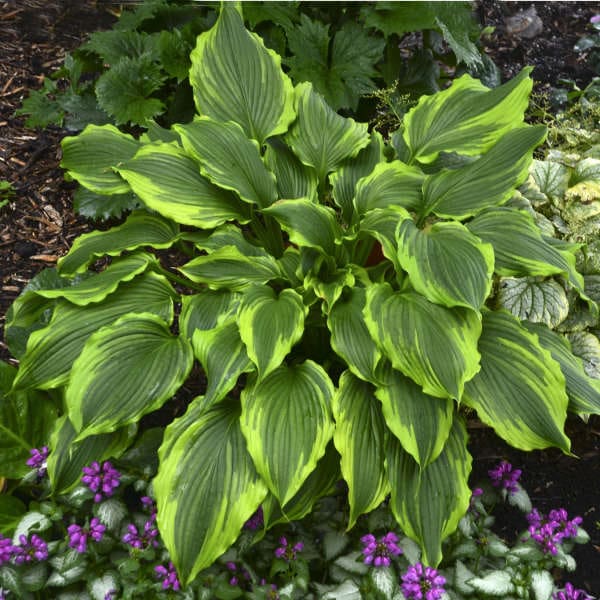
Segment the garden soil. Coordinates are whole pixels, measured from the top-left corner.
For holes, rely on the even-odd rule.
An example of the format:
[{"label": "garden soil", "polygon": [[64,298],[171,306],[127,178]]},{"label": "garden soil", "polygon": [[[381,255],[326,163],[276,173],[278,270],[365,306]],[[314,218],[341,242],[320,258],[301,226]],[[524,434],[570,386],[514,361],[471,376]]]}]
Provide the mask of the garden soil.
[{"label": "garden soil", "polygon": [[[13,115],[29,91],[41,88],[45,78],[61,65],[66,53],[80,45],[93,30],[111,28],[121,4],[87,0],[0,0],[0,179],[11,182],[16,192],[14,200],[0,210],[0,331],[7,309],[31,277],[66,253],[77,236],[98,226],[75,215],[70,207],[74,184],[64,182],[60,166],[60,141],[66,132],[57,127],[30,129],[24,126],[24,118]],[[592,417],[587,425],[576,419],[568,419],[567,432],[573,441],[572,457],[553,450],[524,453],[504,445],[490,430],[474,420],[469,425],[474,476],[483,478],[500,459],[507,459],[523,471],[522,482],[530,493],[534,505],[543,511],[564,506],[572,516],[581,515],[592,542],[575,550],[578,567],[576,574],[555,573],[557,581],[569,581],[600,597],[600,418]],[[486,50],[499,67],[504,80],[514,75],[525,65],[534,65],[533,76],[539,91],[563,79],[571,80],[583,88],[593,75],[572,46],[588,30],[589,17],[600,12],[600,2],[486,2],[475,3],[480,22],[495,29],[486,42]],[[508,509],[499,515],[498,524],[502,536],[511,540],[526,528],[525,520],[516,510]],[[0,340],[0,359],[16,363]]]}]

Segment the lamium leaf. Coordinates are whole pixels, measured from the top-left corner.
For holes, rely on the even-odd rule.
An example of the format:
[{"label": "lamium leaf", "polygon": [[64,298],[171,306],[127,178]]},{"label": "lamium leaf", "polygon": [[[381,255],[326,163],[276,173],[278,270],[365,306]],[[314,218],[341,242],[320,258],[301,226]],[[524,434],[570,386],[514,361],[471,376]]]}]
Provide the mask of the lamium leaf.
[{"label": "lamium leaf", "polygon": [[198,294],[182,296],[181,301],[181,312],[179,318],[179,327],[181,332],[191,341],[196,330],[210,330],[226,323],[232,315],[236,314],[239,304],[240,294],[222,290],[215,291],[207,289]]},{"label": "lamium leaf", "polygon": [[321,95],[313,91],[311,83],[305,82],[296,86],[295,93],[298,117],[286,135],[286,141],[303,163],[316,169],[320,183],[325,181],[328,174],[342,165],[343,161],[356,156],[360,150],[368,145],[369,139],[366,123],[356,123],[353,119],[342,117],[329,107]]},{"label": "lamium leaf", "polygon": [[532,87],[532,80],[528,77],[532,68],[525,68],[515,77],[504,84],[493,89],[489,89],[477,80],[467,75],[455,79],[449,88],[430,96],[422,96],[417,105],[406,114],[403,137],[411,152],[413,158],[423,163],[432,163],[440,152],[456,152],[460,154],[472,156],[486,152],[500,137],[523,121],[524,112],[528,104],[528,97]]},{"label": "lamium leaf", "polygon": [[53,492],[57,494],[68,492],[81,481],[82,468],[89,465],[94,461],[103,461],[113,457],[119,457],[132,442],[137,431],[137,426],[133,424],[120,429],[114,432],[90,436],[83,440],[76,442],[77,433],[67,415],[63,415],[60,419],[56,420],[50,442],[51,451],[47,463],[48,473],[52,486]]},{"label": "lamium leaf", "polygon": [[164,442],[159,451],[160,463],[154,486],[158,506],[157,520],[163,541],[184,585],[193,580],[199,572],[213,564],[237,538],[245,522],[257,509],[268,491],[258,475],[248,452],[239,424],[239,409],[237,403],[218,403],[206,411],[194,411],[192,404],[186,414],[166,429]]},{"label": "lamium leaf", "polygon": [[441,217],[463,220],[486,208],[503,204],[512,196],[516,187],[524,181],[527,177],[533,149],[543,141],[546,130],[544,126],[523,126],[508,131],[480,158],[458,169],[445,169],[427,178],[423,187],[424,206],[419,215],[424,216],[432,212]]},{"label": "lamium leaf", "polygon": [[124,161],[131,159],[140,147],[140,143],[130,135],[122,133],[115,127],[111,125],[98,126],[89,124],[79,135],[66,137],[62,141],[62,154],[61,167],[68,171],[68,175],[90,190],[99,194],[122,194],[130,191],[129,184],[112,169],[117,166]]},{"label": "lamium leaf", "polygon": [[132,251],[144,246],[150,246],[157,249],[169,248],[179,237],[179,227],[172,221],[164,219],[159,216],[140,211],[129,216],[123,224],[105,231],[95,231],[81,235],[75,239],[68,253],[59,259],[57,267],[61,275],[71,276],[84,271],[88,265],[96,259],[106,255],[111,256],[117,256],[125,251]]},{"label": "lamium leaf", "polygon": [[257,205],[262,208],[271,205],[277,198],[277,188],[274,174],[268,170],[261,158],[259,145],[256,140],[250,139],[240,126],[234,122],[221,123],[208,117],[200,117],[185,125],[175,125],[174,129],[180,134],[184,148],[199,162],[202,173],[215,184],[223,188],[236,192],[243,201]]},{"label": "lamium leaf", "polygon": [[531,173],[541,192],[550,198],[557,199],[562,199],[568,187],[569,179],[569,171],[567,167],[557,162],[534,160],[531,166]]},{"label": "lamium leaf", "polygon": [[143,146],[133,158],[123,163],[117,170],[130,185],[147,207],[176,222],[201,228],[211,228],[232,220],[247,222],[249,218],[249,209],[232,194],[214,185],[199,173],[199,164],[173,143],[155,143]]},{"label": "lamium leaf", "polygon": [[485,209],[467,224],[468,229],[479,238],[493,246],[495,258],[495,273],[504,276],[539,276],[562,275],[581,293],[584,288],[583,278],[576,270],[574,253],[567,251],[562,251],[552,245],[543,237],[532,216],[524,211],[506,207]]},{"label": "lamium leaf", "polygon": [[383,159],[383,139],[380,133],[374,130],[371,134],[369,144],[364,148],[353,158],[347,160],[335,171],[330,176],[330,181],[332,185],[332,195],[337,206],[341,209],[343,221],[347,224],[352,223],[354,211],[353,201],[358,180],[370,174],[373,170]]},{"label": "lamium leaf", "polygon": [[46,298],[63,298],[74,304],[81,306],[102,301],[111,294],[124,282],[130,281],[153,265],[157,264],[157,259],[151,254],[144,252],[139,252],[134,254],[115,260],[101,272],[92,275],[69,287],[44,290],[37,290],[37,294]]},{"label": "lamium leaf", "polygon": [[477,349],[477,343],[481,330],[481,323],[477,313],[461,307],[447,308],[430,302],[419,294],[413,292],[385,294],[381,302],[382,290],[381,286],[372,286],[367,291],[366,306],[364,310],[365,321],[372,337],[379,345],[394,367],[409,377],[423,388],[424,393],[441,398],[461,399],[464,385],[478,372],[480,355]]},{"label": "lamium leaf", "polygon": [[137,422],[141,416],[157,409],[179,389],[192,367],[193,357],[192,347],[185,337],[171,335],[167,324],[154,314],[142,313],[122,317],[113,324],[102,328],[88,339],[80,355],[74,363],[66,393],[66,402],[70,419],[78,433],[78,441],[94,434],[111,432],[128,424]]},{"label": "lamium leaf", "polygon": [[301,339],[304,329],[304,321],[309,309],[304,305],[302,296],[292,289],[285,289],[278,293],[267,285],[254,285],[246,289],[241,298],[237,316],[237,323],[239,327],[239,335],[244,343],[249,357],[258,369],[259,377],[263,378],[269,373],[280,366],[294,344]]},{"label": "lamium leaf", "polygon": [[572,202],[574,201],[582,204],[595,203],[600,199],[600,159],[589,157],[577,163],[571,174],[569,182],[569,188],[565,194],[565,199]]},{"label": "lamium leaf", "polygon": [[558,364],[552,357],[551,353],[543,348],[536,337],[524,328],[516,318],[506,311],[485,311],[483,315],[483,328],[479,343],[481,355],[481,371],[466,384],[462,402],[477,411],[479,418],[491,427],[510,444],[522,450],[530,450],[556,446],[568,453],[570,442],[563,430],[568,402],[564,377]]},{"label": "lamium leaf", "polygon": [[280,200],[262,212],[274,217],[288,234],[290,240],[299,246],[307,246],[318,250],[326,255],[335,256],[337,247],[341,242],[343,232],[337,221],[335,212],[328,207],[317,204],[306,198],[288,200]]},{"label": "lamium leaf", "polygon": [[378,208],[384,209],[391,206],[404,208],[411,211],[418,210],[422,204],[422,186],[426,178],[423,172],[417,167],[407,165],[397,159],[389,163],[378,163],[370,174],[358,181],[354,201],[354,208],[360,216],[364,215],[367,211]]},{"label": "lamium leaf", "polygon": [[569,411],[581,414],[600,414],[600,381],[589,376],[585,371],[582,359],[573,354],[569,341],[563,336],[553,331],[544,325],[525,322],[523,324],[527,330],[536,335],[541,346],[550,352],[554,360],[558,362],[566,382],[566,389],[569,399]]},{"label": "lamium leaf", "polygon": [[306,198],[316,202],[318,181],[316,171],[311,167],[304,165],[279,138],[270,139],[265,152],[264,159],[267,166],[275,175],[277,186],[278,198],[292,199],[297,198]]},{"label": "lamium leaf", "polygon": [[497,301],[499,306],[508,310],[522,321],[526,320],[536,323],[545,323],[549,328],[554,328],[567,318],[569,311],[569,302],[565,290],[559,283],[552,279],[541,280],[530,277],[524,278],[504,278],[500,279]]},{"label": "lamium leaf", "polygon": [[332,404],[333,416],[336,422],[336,427],[333,439],[336,447],[341,456],[341,468],[343,476],[348,485],[348,499],[350,506],[350,511],[347,530],[351,529],[360,515],[369,512],[379,506],[389,491],[389,487],[384,468],[386,429],[380,405],[374,395],[374,388],[369,384],[357,378],[347,370],[341,375],[339,387],[334,396]]},{"label": "lamium leaf", "polygon": [[62,386],[67,383],[72,364],[81,352],[88,337],[100,328],[113,322],[127,313],[152,312],[169,324],[173,318],[175,292],[167,280],[161,275],[150,272],[137,277],[133,281],[120,285],[117,293],[110,296],[102,302],[80,307],[61,300],[55,310],[48,326],[32,333],[27,343],[27,350],[21,361],[19,370],[14,383],[15,389],[35,388],[46,389]]},{"label": "lamium leaf", "polygon": [[263,283],[281,276],[281,272],[277,261],[270,255],[265,257],[247,256],[242,253],[234,246],[226,246],[205,256],[198,256],[178,269],[193,281],[199,283],[207,283],[212,289],[227,288],[233,291],[242,289],[252,283]]},{"label": "lamium leaf", "polygon": [[405,451],[411,455],[420,467],[424,468],[436,459],[442,451],[452,428],[454,413],[454,403],[451,399],[435,398],[424,393],[419,386],[396,370],[388,369],[374,395],[381,401],[386,425],[400,441]]},{"label": "lamium leaf", "polygon": [[281,59],[276,53],[266,47],[259,36],[246,30],[241,15],[233,4],[223,2],[219,17],[214,27],[198,37],[196,47],[191,54],[192,66],[190,72],[190,79],[198,112],[221,122],[233,121],[240,124],[247,136],[257,140],[261,146],[267,138],[285,132],[295,117],[293,105],[293,88],[290,80],[281,69]]},{"label": "lamium leaf", "polygon": [[324,369],[311,360],[290,367],[282,365],[263,379],[245,388],[241,394],[242,408],[240,423],[256,468],[269,488],[281,505],[285,505],[298,491],[325,452],[327,445],[333,434],[334,427],[331,417],[330,403],[334,392],[333,384]]},{"label": "lamium leaf", "polygon": [[451,430],[443,450],[436,460],[422,469],[401,444],[395,436],[388,436],[388,441],[386,466],[391,488],[391,499],[390,506],[395,518],[404,532],[421,546],[423,554],[423,562],[435,567],[442,559],[442,540],[455,531],[468,506],[471,494],[468,484],[468,479],[471,469],[472,459],[467,449],[467,435],[465,427],[460,417],[456,416]]},{"label": "lamium leaf", "polygon": [[490,292],[494,267],[494,251],[491,245],[483,242],[459,222],[439,222],[427,229],[421,230],[416,227],[411,217],[407,217],[399,223],[397,231],[398,260],[403,269],[408,272],[411,283],[416,290],[432,302],[448,306],[462,306],[478,311],[482,307]]},{"label": "lamium leaf", "polygon": [[589,376],[600,380],[600,339],[595,335],[588,331],[575,331],[568,334],[568,339],[570,343],[573,354],[582,359],[585,371]]},{"label": "lamium leaf", "polygon": [[366,381],[375,382],[375,370],[381,357],[381,353],[370,334],[363,315],[366,299],[365,289],[357,286],[352,288],[335,303],[329,312],[327,325],[331,333],[331,346],[337,354],[343,358],[351,372],[358,377]]},{"label": "lamium leaf", "polygon": [[206,374],[208,381],[203,399],[203,405],[207,407],[223,399],[235,386],[240,375],[254,370],[254,366],[249,358],[245,346],[240,337],[239,327],[232,316],[229,321],[209,330],[196,329],[192,338],[192,344],[195,356],[202,366]]}]

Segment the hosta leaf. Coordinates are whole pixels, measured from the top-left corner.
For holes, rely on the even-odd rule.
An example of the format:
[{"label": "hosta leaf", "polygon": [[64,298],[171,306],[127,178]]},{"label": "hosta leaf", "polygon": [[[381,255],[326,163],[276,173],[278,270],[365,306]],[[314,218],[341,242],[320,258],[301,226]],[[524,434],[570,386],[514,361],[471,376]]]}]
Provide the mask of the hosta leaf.
[{"label": "hosta leaf", "polygon": [[82,307],[74,306],[64,301],[59,303],[48,326],[31,334],[27,344],[27,350],[21,361],[19,371],[14,383],[15,389],[28,388],[36,388],[46,389],[61,386],[67,382],[72,365],[81,352],[88,337],[100,328],[113,322],[127,313],[148,312],[154,313],[170,324],[173,318],[175,292],[168,282],[163,276],[152,273],[145,273],[132,281],[121,285],[117,294],[112,295],[102,302]]},{"label": "hosta leaf", "polygon": [[124,214],[142,207],[143,203],[129,188],[129,192],[108,195],[96,193],[84,187],[78,187],[73,194],[73,210],[80,216],[88,219],[105,221],[113,218],[120,219]]},{"label": "hosta leaf", "polygon": [[575,257],[571,252],[559,250],[543,238],[531,215],[526,212],[504,207],[499,207],[483,211],[467,224],[470,231],[485,242],[489,243],[494,247],[495,263],[495,273],[505,276],[545,276],[561,274],[578,290],[583,291],[584,285],[582,276],[577,273],[575,266]]},{"label": "hosta leaf", "polygon": [[292,289],[284,289],[279,294],[269,286],[256,285],[246,289],[241,298],[237,316],[240,336],[246,347],[248,355],[258,369],[259,377],[263,377],[281,365],[294,344],[301,339],[304,329],[304,321],[309,309],[304,305],[302,296]]},{"label": "hosta leaf", "polygon": [[39,392],[33,391],[23,391],[11,392],[11,387],[17,373],[17,369],[4,362],[0,361],[0,478],[20,479],[31,470],[25,463],[30,457],[30,449],[48,445],[50,432],[57,417],[57,411],[50,398]]},{"label": "hosta leaf", "polygon": [[451,399],[435,398],[424,393],[421,388],[410,379],[392,369],[374,394],[381,402],[386,425],[400,441],[405,451],[411,455],[422,469],[432,462],[441,454],[452,427],[454,414],[454,403]]},{"label": "hosta leaf", "polygon": [[57,266],[60,274],[69,276],[84,271],[88,265],[96,259],[106,255],[117,256],[125,251],[132,251],[144,246],[149,246],[159,249],[169,248],[179,238],[179,227],[174,222],[143,212],[131,214],[123,224],[105,231],[95,231],[81,235],[75,239],[68,253],[59,259]]},{"label": "hosta leaf", "polygon": [[366,323],[372,336],[380,345],[383,351],[394,367],[422,386],[424,392],[435,397],[461,399],[464,384],[478,372],[480,356],[476,345],[481,331],[481,323],[476,313],[463,307],[448,308],[431,303],[422,296],[413,292],[391,294],[380,303],[381,288],[373,286],[367,290],[367,300],[364,312]]},{"label": "hosta leaf", "polygon": [[366,381],[374,381],[376,367],[381,357],[381,353],[370,334],[363,315],[365,304],[366,294],[364,288],[354,287],[334,304],[329,313],[327,321],[327,325],[331,333],[331,346],[337,354],[345,360],[350,371],[355,375]]},{"label": "hosta leaf", "polygon": [[563,431],[568,400],[565,388],[565,380],[559,365],[539,343],[537,337],[528,332],[517,319],[505,311],[486,311],[483,316],[483,328],[479,343],[481,355],[481,371],[466,385],[462,401],[477,412],[478,416],[510,444],[523,450],[539,449],[554,445],[568,452],[570,443]]},{"label": "hosta leaf", "polygon": [[423,187],[424,205],[421,216],[432,212],[439,216],[461,220],[474,215],[483,209],[504,204],[512,195],[515,188],[527,178],[529,165],[532,159],[532,151],[545,138],[545,126],[522,126],[507,132],[480,158],[458,169],[443,170],[427,178]]},{"label": "hosta leaf", "polygon": [[236,404],[221,403],[199,414],[191,410],[167,428],[163,445],[159,451],[160,465],[154,484],[158,510],[157,520],[164,543],[183,583],[188,583],[202,570],[210,566],[237,538],[246,520],[255,512],[267,493],[267,489],[258,475],[246,448],[246,443],[239,427],[239,410]]},{"label": "hosta leaf", "polygon": [[600,341],[597,336],[590,332],[582,331],[569,333],[568,338],[572,348],[572,352],[583,360],[584,369],[587,374],[595,379],[600,379]]},{"label": "hosta leaf", "polygon": [[199,283],[206,283],[213,288],[228,288],[232,290],[240,290],[252,283],[263,283],[281,276],[281,272],[278,263],[272,256],[258,257],[246,256],[233,246],[226,246],[208,255],[197,257],[178,269],[193,281]]},{"label": "hosta leaf", "polygon": [[137,425],[130,425],[114,432],[90,436],[83,440],[76,442],[77,433],[69,418],[65,415],[56,421],[50,442],[51,450],[47,463],[48,473],[54,493],[58,494],[67,492],[81,481],[83,466],[88,466],[94,461],[102,461],[114,457],[119,457],[128,446],[133,442],[137,429]]},{"label": "hosta leaf", "polygon": [[374,65],[383,57],[384,40],[370,35],[359,24],[348,21],[330,38],[328,25],[311,19],[306,14],[301,14],[301,22],[296,27],[287,30],[288,47],[293,55],[285,61],[290,67],[290,75],[294,81],[311,81],[318,92],[324,96],[333,109],[345,108],[356,110],[360,95],[370,92],[376,87],[372,79],[378,75]]},{"label": "hosta leaf", "polygon": [[248,356],[245,346],[240,337],[239,328],[235,320],[231,320],[213,329],[207,330],[196,329],[192,338],[192,344],[195,356],[202,366],[207,376],[208,382],[203,400],[204,406],[208,406],[223,399],[235,386],[239,377],[242,373],[254,370],[254,366]]},{"label": "hosta leaf", "polygon": [[369,175],[359,180],[356,187],[356,195],[354,201],[354,206],[360,217],[370,210],[380,208],[384,209],[393,206],[402,207],[408,210],[417,210],[422,204],[422,186],[426,175],[417,167],[407,165],[398,160],[387,163],[381,163],[376,166]]},{"label": "hosta leaf", "polygon": [[117,169],[148,208],[176,222],[201,228],[212,228],[231,220],[248,221],[249,215],[248,208],[232,194],[217,187],[200,174],[198,164],[180,148],[171,143],[158,143],[143,146],[134,157]]},{"label": "hosta leaf", "polygon": [[360,232],[365,233],[376,239],[381,246],[383,256],[393,263],[396,273],[401,274],[403,270],[398,259],[398,248],[396,234],[398,223],[409,217],[409,213],[404,209],[400,207],[392,207],[394,208],[377,209],[369,210],[360,223]]},{"label": "hosta leaf", "polygon": [[352,223],[354,210],[353,201],[358,180],[370,174],[373,170],[383,159],[383,140],[381,134],[374,130],[371,134],[369,144],[354,157],[344,162],[341,167],[332,173],[330,177],[333,198],[337,206],[341,209],[343,221],[347,224]]},{"label": "hosta leaf", "polygon": [[256,245],[247,240],[239,226],[227,224],[216,229],[209,234],[203,231],[197,232],[183,233],[182,238],[189,241],[193,241],[196,247],[211,253],[225,246],[234,246],[243,254],[249,257],[266,257],[270,254],[261,246]]},{"label": "hosta leaf", "polygon": [[415,108],[411,109],[406,116],[403,137],[414,158],[426,164],[435,160],[440,152],[455,152],[465,155],[477,155],[487,151],[501,136],[523,120],[523,115],[528,103],[528,97],[532,87],[532,81],[529,77],[530,68],[525,68],[515,78],[496,88],[490,89],[468,75],[457,78],[448,89],[430,96],[422,96]]},{"label": "hosta leaf", "polygon": [[553,359],[558,362],[566,382],[566,390],[569,397],[569,411],[581,414],[600,414],[600,381],[589,376],[585,371],[583,362],[581,358],[573,354],[570,343],[565,337],[551,330],[542,324],[524,323],[528,331],[537,335],[540,345],[551,353]]},{"label": "hosta leaf", "polygon": [[412,284],[416,290],[432,302],[448,306],[462,306],[478,311],[483,305],[490,292],[494,267],[494,253],[491,244],[484,243],[459,222],[436,222],[430,229],[420,230],[414,224],[412,218],[408,217],[399,223],[397,231],[398,260],[404,270],[408,272]]},{"label": "hosta leaf", "polygon": [[78,432],[78,440],[90,435],[114,431],[118,428],[138,421],[141,416],[157,409],[179,389],[192,368],[193,356],[192,348],[186,338],[172,336],[167,324],[154,314],[144,313],[136,315],[126,315],[112,325],[104,327],[88,339],[80,355],[74,363],[66,393],[66,401],[71,421]]},{"label": "hosta leaf", "polygon": [[388,436],[387,460],[386,466],[391,488],[391,499],[390,506],[395,517],[404,532],[422,547],[424,563],[436,566],[442,559],[441,545],[443,540],[456,529],[468,506],[471,493],[468,483],[472,460],[467,448],[467,436],[465,426],[457,416],[443,450],[436,460],[422,470],[416,462],[403,448],[395,436]]},{"label": "hosta leaf", "polygon": [[333,439],[336,447],[341,456],[341,470],[348,487],[348,499],[350,506],[350,511],[347,529],[351,529],[359,516],[376,508],[383,500],[389,491],[389,487],[384,468],[386,428],[380,405],[374,395],[374,387],[357,378],[346,370],[340,379],[339,388],[334,396],[332,404],[333,416],[336,422],[336,427]]},{"label": "hosta leaf", "polygon": [[317,297],[325,301],[326,305],[323,306],[323,310],[329,310],[338,300],[346,288],[352,288],[355,283],[355,276],[348,267],[343,269],[337,269],[333,274],[329,274],[325,279],[321,278],[319,274],[309,273],[304,280],[304,285],[306,289],[311,289]]},{"label": "hosta leaf", "polygon": [[334,391],[333,385],[323,368],[310,360],[290,367],[282,366],[257,383],[244,389],[241,396],[242,404],[241,426],[256,468],[271,491],[283,506],[295,495],[325,452],[327,445],[333,434],[334,427],[330,413],[330,404]]},{"label": "hosta leaf", "polygon": [[336,220],[336,214],[332,209],[313,202],[306,198],[289,200],[281,200],[264,210],[265,214],[273,215],[288,234],[291,241],[299,246],[306,246],[317,249],[327,255],[332,256],[336,254],[336,246],[341,242],[342,230]]},{"label": "hosta leaf", "polygon": [[211,30],[199,36],[196,47],[191,53],[192,67],[190,71],[190,79],[198,112],[221,122],[233,121],[241,125],[247,136],[256,139],[261,145],[268,137],[285,132],[295,116],[293,105],[293,88],[291,82],[281,69],[281,58],[274,52],[266,48],[258,35],[248,32],[244,26],[243,19],[233,4],[224,3],[216,24]]},{"label": "hosta leaf", "polygon": [[356,122],[352,119],[340,116],[331,109],[320,94],[314,92],[310,83],[302,83],[297,86],[295,91],[298,117],[286,135],[286,141],[303,163],[316,169],[320,182],[324,182],[327,175],[339,167],[346,159],[355,157],[362,148],[366,147],[369,142],[369,136],[366,124]]},{"label": "hosta leaf", "polygon": [[100,126],[88,125],[79,135],[71,137],[65,137],[61,143],[63,155],[60,166],[68,171],[68,175],[90,190],[99,194],[122,194],[130,191],[129,184],[112,169],[122,162],[131,159],[140,147],[140,143],[130,135],[121,133],[117,128],[111,125]]},{"label": "hosta leaf", "polygon": [[266,165],[275,175],[277,186],[278,198],[290,199],[299,198],[308,198],[312,201],[316,201],[318,180],[314,169],[303,164],[280,139],[274,139],[269,141],[264,157]]},{"label": "hosta leaf", "polygon": [[174,129],[181,135],[183,145],[187,152],[199,161],[202,173],[216,185],[235,192],[246,202],[257,205],[262,208],[271,205],[277,198],[277,189],[275,177],[266,167],[261,158],[259,144],[254,140],[249,138],[239,125],[231,122],[221,123],[208,117],[201,117],[186,125],[175,125]]},{"label": "hosta leaf", "polygon": [[531,173],[541,192],[547,196],[554,199],[562,199],[567,189],[569,180],[569,171],[567,167],[557,162],[534,160],[531,166]]},{"label": "hosta leaf", "polygon": [[229,318],[236,313],[239,303],[240,294],[222,290],[205,290],[198,294],[182,297],[181,302],[182,306],[179,318],[179,329],[191,342],[195,329],[210,330],[224,324]]},{"label": "hosta leaf", "polygon": [[149,266],[157,264],[156,258],[151,254],[144,252],[140,252],[115,260],[103,271],[86,278],[69,287],[45,290],[39,290],[35,293],[46,298],[63,298],[76,305],[83,306],[92,303],[100,302],[115,291],[122,283],[130,281],[140,274],[147,270]]},{"label": "hosta leaf", "polygon": [[501,278],[497,299],[498,305],[508,310],[522,321],[526,320],[536,323],[543,323],[553,329],[568,316],[569,308],[569,302],[563,287],[553,279],[543,280],[529,277],[525,278]]},{"label": "hosta leaf", "polygon": [[17,526],[27,511],[26,505],[18,498],[5,493],[0,496],[0,528],[7,537],[13,534]]}]

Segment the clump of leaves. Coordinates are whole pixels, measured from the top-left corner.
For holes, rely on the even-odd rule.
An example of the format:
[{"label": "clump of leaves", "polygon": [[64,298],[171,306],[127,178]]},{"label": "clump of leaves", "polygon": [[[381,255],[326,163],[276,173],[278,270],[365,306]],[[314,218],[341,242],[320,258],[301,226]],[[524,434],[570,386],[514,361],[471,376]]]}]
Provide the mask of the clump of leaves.
[{"label": "clump of leaves", "polygon": [[6,205],[15,197],[16,193],[12,184],[8,181],[4,180],[0,180],[0,209]]},{"label": "clump of leaves", "polygon": [[[207,375],[207,388],[165,429],[154,486],[158,505],[158,527],[183,584],[190,583],[233,545],[248,518],[261,506],[267,530],[281,519],[300,520],[343,477],[348,486],[348,529],[387,499],[397,526],[420,546],[423,562],[433,567],[442,561],[442,543],[457,527],[469,504],[471,459],[462,409],[470,408],[510,444],[525,450],[555,446],[568,453],[571,443],[563,431],[567,412],[600,413],[600,391],[561,336],[542,323],[529,323],[494,305],[499,277],[563,277],[572,292],[594,307],[575,264],[575,246],[545,238],[530,213],[508,203],[527,176],[533,151],[545,138],[545,128],[522,122],[532,84],[527,72],[492,90],[466,74],[442,92],[419,99],[388,143],[364,124],[337,114],[307,81],[295,86],[281,68],[281,57],[245,28],[239,5],[224,3],[215,26],[199,37],[191,56],[190,79],[199,116],[169,129],[152,128],[138,140],[110,125],[90,127],[63,142],[63,166],[81,185],[107,199],[133,191],[143,206],[118,227],[81,236],[59,263],[53,284],[29,290],[13,304],[6,329],[20,363],[12,385],[13,393],[52,394],[62,414],[51,435],[48,470],[55,493],[73,489],[82,465],[120,451],[144,416],[161,408],[187,381],[196,361]],[[162,262],[163,250],[178,245],[186,252],[175,273]],[[105,269],[90,268],[98,258],[112,257]]]}]

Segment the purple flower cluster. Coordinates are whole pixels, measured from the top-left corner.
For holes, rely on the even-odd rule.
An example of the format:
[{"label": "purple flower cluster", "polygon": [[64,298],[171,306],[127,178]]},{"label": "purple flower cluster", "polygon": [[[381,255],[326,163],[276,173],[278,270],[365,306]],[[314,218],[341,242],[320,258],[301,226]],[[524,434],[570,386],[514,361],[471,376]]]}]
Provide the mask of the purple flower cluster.
[{"label": "purple flower cluster", "polygon": [[12,540],[3,536],[0,533],[0,566],[9,562],[12,558],[17,550],[17,547],[12,545]]},{"label": "purple flower cluster", "polygon": [[495,468],[487,471],[493,485],[507,490],[508,494],[511,495],[517,492],[519,488],[518,483],[517,484],[522,472],[519,468],[513,470],[513,466],[507,461],[501,461]]},{"label": "purple flower cluster", "polygon": [[228,583],[232,586],[239,586],[244,588],[248,588],[248,584],[251,580],[250,573],[246,569],[242,568],[238,568],[235,562],[231,561],[226,563],[227,570],[231,571],[231,576]]},{"label": "purple flower cluster", "polygon": [[574,538],[577,535],[578,527],[582,522],[582,518],[578,516],[569,521],[567,510],[562,508],[549,511],[547,518],[535,508],[527,517],[529,525],[528,529],[531,539],[538,543],[544,553],[549,553],[556,556],[559,546],[564,539]]},{"label": "purple flower cluster", "polygon": [[584,590],[579,589],[575,589],[571,583],[567,583],[564,589],[554,594],[553,597],[554,600],[593,600]]},{"label": "purple flower cluster", "polygon": [[87,544],[88,538],[90,538],[97,542],[102,540],[106,528],[97,517],[91,519],[89,528],[85,528],[79,525],[75,524],[70,525],[67,530],[69,538],[69,547],[76,549],[80,553],[85,553],[87,549]]},{"label": "purple flower cluster", "polygon": [[401,549],[397,546],[398,538],[395,533],[389,532],[378,540],[371,533],[360,538],[363,545],[364,564],[371,565],[377,567],[389,567],[391,562],[390,557],[401,554]]},{"label": "purple flower cluster", "polygon": [[264,517],[262,507],[259,507],[255,513],[245,522],[244,527],[245,529],[253,531],[263,528],[264,524]]},{"label": "purple flower cluster", "polygon": [[34,533],[30,538],[24,535],[19,535],[19,546],[14,547],[13,555],[15,564],[19,565],[36,561],[40,562],[48,558],[48,550],[46,542],[41,537]]},{"label": "purple flower cluster", "polygon": [[173,564],[170,560],[167,566],[159,565],[154,568],[156,575],[159,579],[162,578],[162,586],[163,590],[173,589],[174,591],[178,591],[180,588],[180,584]]},{"label": "purple flower cluster", "polygon": [[83,476],[81,480],[91,491],[95,493],[93,501],[97,503],[113,495],[115,489],[119,486],[121,474],[115,469],[109,461],[104,462],[101,466],[97,461],[93,461],[89,467],[83,467]]},{"label": "purple flower cluster", "polygon": [[149,520],[145,522],[143,532],[139,532],[135,524],[129,524],[127,527],[127,533],[123,536],[122,541],[133,548],[138,549],[145,549],[151,546],[155,548],[159,545],[157,538],[159,534],[155,521],[156,521],[156,513],[152,513]]},{"label": "purple flower cluster", "polygon": [[303,542],[298,542],[292,546],[288,544],[288,540],[284,537],[281,537],[279,543],[282,545],[275,550],[275,556],[288,562],[295,560],[297,553],[302,551],[304,547]]},{"label": "purple flower cluster", "polygon": [[406,574],[402,576],[402,592],[407,600],[439,600],[444,593],[444,587],[446,580],[436,569],[429,567],[424,567],[421,563],[417,563],[409,567]]},{"label": "purple flower cluster", "polygon": [[46,446],[44,446],[40,449],[35,448],[30,450],[30,458],[26,461],[26,465],[34,469],[37,469],[37,473],[38,477],[43,477],[46,472],[46,461],[48,457],[49,453],[49,448]]}]

